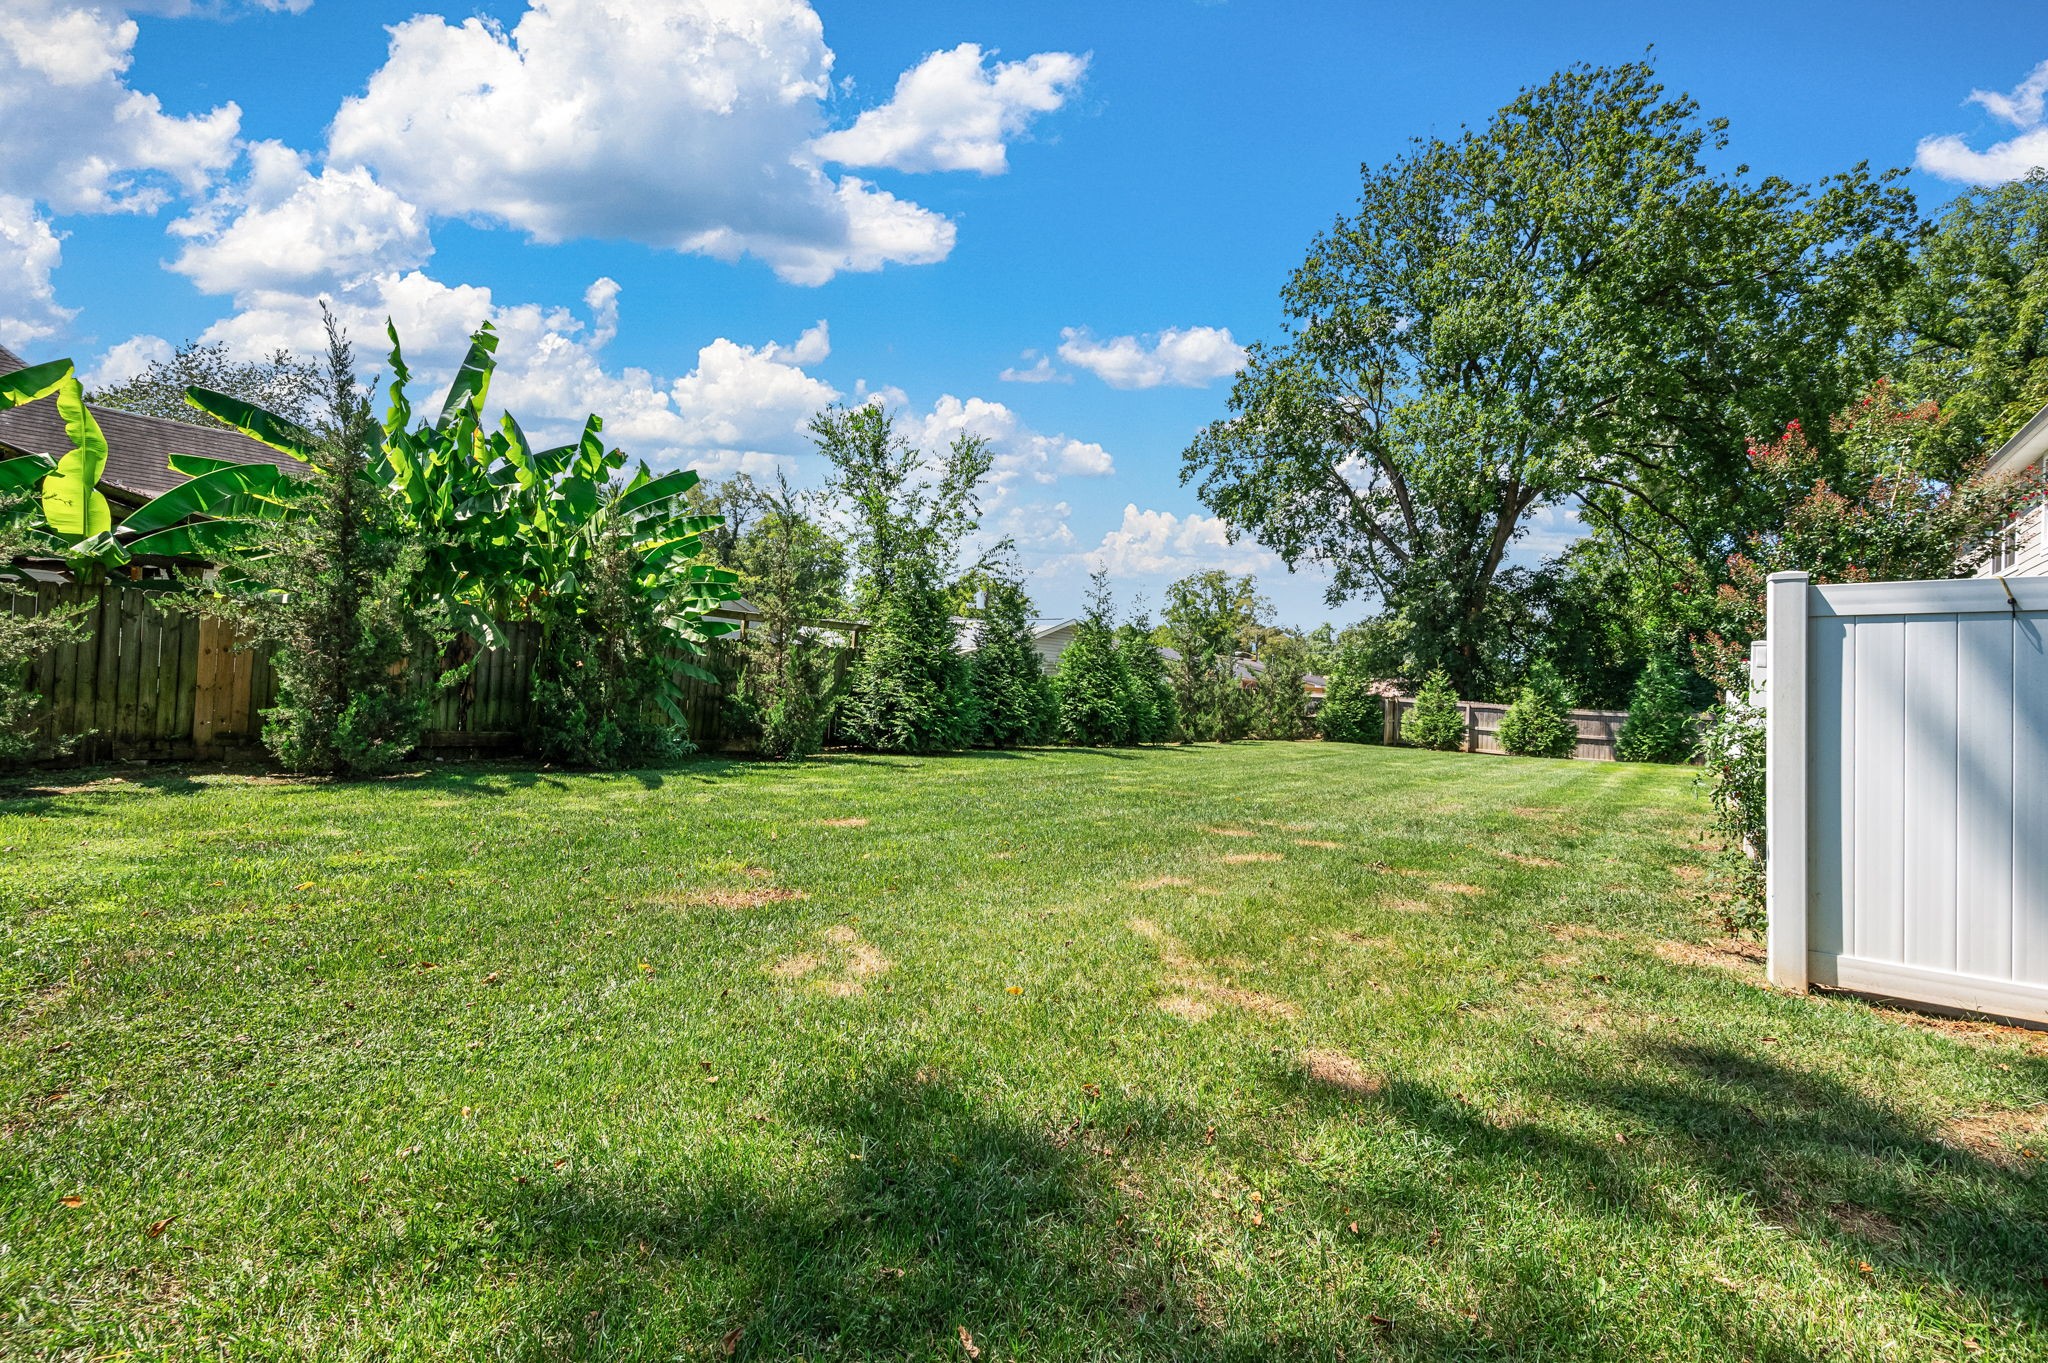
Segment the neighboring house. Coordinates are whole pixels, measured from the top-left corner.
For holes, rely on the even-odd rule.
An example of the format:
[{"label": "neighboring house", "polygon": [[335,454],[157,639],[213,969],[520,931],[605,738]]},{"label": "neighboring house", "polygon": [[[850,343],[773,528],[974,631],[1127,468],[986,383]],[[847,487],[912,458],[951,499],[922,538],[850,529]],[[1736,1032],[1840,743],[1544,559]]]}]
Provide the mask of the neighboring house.
[{"label": "neighboring house", "polygon": [[[269,463],[296,469],[289,457],[225,427],[181,423],[88,404],[108,444],[108,457],[99,485],[113,507],[116,518],[189,480],[168,468],[168,457],[175,452],[243,464]],[[0,412],[0,459],[23,454],[61,454],[73,448],[53,397]],[[0,346],[0,375],[27,367],[19,357]]]},{"label": "neighboring house", "polygon": [[[2032,501],[1997,538],[1990,556],[1977,571],[1977,577],[2006,576],[2048,576],[2048,505],[2038,491]],[[2038,488],[2044,484],[2044,464],[2048,464],[2048,408],[2042,409],[1993,455],[1987,471],[1993,475],[2026,473]]]},{"label": "neighboring house", "polygon": [[[1233,663],[1233,676],[1241,686],[1250,687],[1264,675],[1265,664],[1258,659],[1240,656]],[[1327,678],[1321,675],[1304,673],[1304,689],[1311,700],[1311,712],[1320,705],[1326,694]],[[1173,657],[1176,661],[1179,655],[1175,653]]]},{"label": "neighboring house", "polygon": [[[1050,675],[1056,670],[1059,658],[1073,639],[1075,630],[1080,622],[1073,619],[1037,619],[1030,622],[1034,646],[1044,671]],[[958,650],[971,654],[977,650],[981,625],[980,618],[955,616],[953,620]]]},{"label": "neighboring house", "polygon": [[1031,622],[1034,647],[1046,672],[1055,672],[1060,657],[1073,640],[1080,621],[1076,619],[1036,619]]}]

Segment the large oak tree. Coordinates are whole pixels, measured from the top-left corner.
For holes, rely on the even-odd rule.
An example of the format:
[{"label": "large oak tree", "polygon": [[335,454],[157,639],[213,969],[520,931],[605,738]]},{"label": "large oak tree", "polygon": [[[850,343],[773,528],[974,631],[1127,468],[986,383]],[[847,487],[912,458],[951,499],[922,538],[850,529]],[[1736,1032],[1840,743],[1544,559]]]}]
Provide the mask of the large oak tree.
[{"label": "large oak tree", "polygon": [[1916,211],[1905,189],[1861,166],[1813,187],[1725,168],[1726,130],[1638,62],[1612,69],[1574,68],[1519,96],[1482,129],[1423,141],[1385,167],[1364,169],[1359,207],[1317,238],[1283,292],[1283,339],[1253,348],[1231,394],[1230,416],[1209,426],[1184,453],[1183,474],[1215,512],[1295,566],[1315,564],[1332,574],[1331,602],[1374,591],[1410,624],[1420,666],[1446,665],[1463,689],[1477,683],[1491,601],[1514,541],[1539,509],[1572,505],[1593,524],[1618,528],[1641,515],[1684,542],[1696,526],[1726,525],[1725,507],[1739,496],[1748,441],[1798,418],[1818,432],[1882,364],[1885,307],[1910,270]]}]

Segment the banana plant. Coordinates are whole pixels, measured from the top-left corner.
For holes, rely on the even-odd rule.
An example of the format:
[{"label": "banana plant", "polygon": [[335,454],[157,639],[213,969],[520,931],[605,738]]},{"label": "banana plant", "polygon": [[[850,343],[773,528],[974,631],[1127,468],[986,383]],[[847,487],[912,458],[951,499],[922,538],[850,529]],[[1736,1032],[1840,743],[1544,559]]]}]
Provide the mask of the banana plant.
[{"label": "banana plant", "polygon": [[[0,412],[33,402],[57,392],[67,380],[75,382],[72,360],[61,359],[0,376]],[[0,492],[22,491],[39,484],[57,465],[57,457],[44,453],[31,453],[0,461]]]},{"label": "banana plant", "polygon": [[[572,599],[596,534],[612,528],[628,535],[639,566],[636,587],[657,609],[680,667],[690,676],[710,677],[690,659],[733,625],[703,619],[706,613],[737,595],[737,575],[695,561],[714,518],[690,515],[682,496],[698,481],[692,470],[655,475],[642,464],[628,474],[626,454],[602,442],[603,420],[592,414],[574,443],[538,451],[509,413],[492,426],[486,415],[498,339],[487,323],[474,334],[459,370],[432,419],[417,419],[410,395],[412,380],[395,327],[390,327],[388,400],[378,448],[387,486],[429,544],[424,591],[450,604],[464,630],[489,646],[504,642],[498,622],[535,618],[544,602]],[[128,525],[146,532],[129,549],[186,543],[202,549],[209,536],[241,533],[211,526],[295,513],[290,479],[188,468],[197,473],[186,503],[164,502],[159,516],[146,506]],[[248,404],[195,391],[187,400],[253,438],[298,459],[310,453],[311,439],[281,419]]]},{"label": "banana plant", "polygon": [[85,402],[82,388],[70,359],[61,359],[0,376],[0,411],[53,396],[65,425],[68,448],[60,455],[47,452],[32,453],[0,461],[0,492],[38,491],[42,521],[30,528],[30,534],[56,554],[84,563],[103,559],[114,549],[112,511],[98,484],[108,453],[105,437]]}]

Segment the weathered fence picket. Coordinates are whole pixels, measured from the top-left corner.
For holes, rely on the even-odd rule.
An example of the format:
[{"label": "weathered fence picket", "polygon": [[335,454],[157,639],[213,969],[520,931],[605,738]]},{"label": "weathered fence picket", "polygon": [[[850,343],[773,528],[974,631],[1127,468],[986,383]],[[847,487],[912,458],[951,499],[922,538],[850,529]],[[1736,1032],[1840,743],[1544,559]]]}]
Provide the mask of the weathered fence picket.
[{"label": "weathered fence picket", "polygon": [[[1617,759],[1617,742],[1628,711],[1596,710],[1574,710],[1566,712],[1579,729],[1578,747],[1573,755],[1580,760],[1612,761]],[[1498,753],[1507,751],[1497,741],[1498,724],[1508,709],[1506,704],[1466,701],[1460,703],[1466,726],[1465,752]],[[1400,722],[1415,702],[1409,697],[1394,697],[1386,700],[1383,741],[1390,745],[1400,743]]]}]

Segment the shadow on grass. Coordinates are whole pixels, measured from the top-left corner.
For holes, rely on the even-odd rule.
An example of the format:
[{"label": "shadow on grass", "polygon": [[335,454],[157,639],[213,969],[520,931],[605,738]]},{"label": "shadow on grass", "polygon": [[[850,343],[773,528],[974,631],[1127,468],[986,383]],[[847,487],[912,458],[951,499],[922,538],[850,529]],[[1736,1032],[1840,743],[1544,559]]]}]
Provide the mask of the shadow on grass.
[{"label": "shadow on grass", "polygon": [[[798,1180],[710,1172],[678,1186],[505,1188],[502,1181],[472,1212],[492,1227],[489,1255],[549,1282],[525,1299],[508,1336],[522,1357],[627,1359],[720,1356],[726,1330],[737,1358],[967,1358],[958,1333],[964,1325],[984,1358],[1319,1359],[1371,1356],[1380,1328],[1361,1312],[1351,1330],[1294,1328],[1279,1314],[1224,1320],[1201,1286],[1229,1273],[1148,1227],[1141,1197],[1119,1216],[1113,1187],[1124,1172],[1115,1152],[1183,1153],[1202,1141],[1203,1123],[1185,1110],[1144,1100],[1104,1099],[1086,1123],[1053,1130],[1017,1120],[955,1083],[900,1067],[832,1083],[796,1109],[790,1151],[822,1144],[826,1171]],[[678,1315],[679,1301],[710,1317],[708,1340]]]},{"label": "shadow on grass", "polygon": [[[1603,1069],[1545,1086],[1558,1098],[1611,1120],[1620,1142],[1492,1116],[1460,1096],[1397,1080],[1372,1099],[1345,1094],[1298,1071],[1285,1071],[1279,1082],[1297,1096],[1336,1108],[1379,1105],[1393,1121],[1456,1150],[1460,1182],[1536,1174],[1564,1217],[1579,1218],[1609,1243],[1686,1235],[1704,1189],[1726,1208],[1738,1203],[1809,1246],[1851,1281],[1861,1272],[1889,1293],[1925,1292],[1967,1320],[1981,1313],[2023,1338],[2048,1326],[2048,1181],[2039,1166],[2005,1162],[1943,1141],[1936,1132],[1830,1076],[1716,1045],[1658,1040],[1639,1045],[1636,1066]],[[1564,1354],[1605,1357],[1615,1340],[1612,1307],[1577,1301],[1575,1277],[1552,1264],[1504,1261],[1486,1288],[1493,1331],[1577,1343]],[[1703,1285],[1696,1313],[1732,1358],[1805,1359],[1812,1344],[1738,1294]],[[1413,1235],[1453,1205],[1434,1184],[1390,1189],[1384,1181],[1358,1196]]]}]

